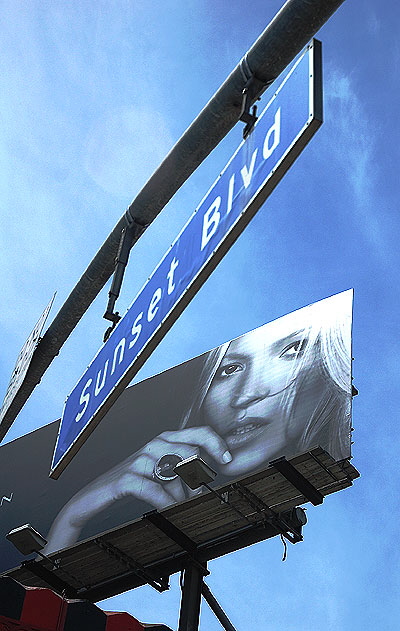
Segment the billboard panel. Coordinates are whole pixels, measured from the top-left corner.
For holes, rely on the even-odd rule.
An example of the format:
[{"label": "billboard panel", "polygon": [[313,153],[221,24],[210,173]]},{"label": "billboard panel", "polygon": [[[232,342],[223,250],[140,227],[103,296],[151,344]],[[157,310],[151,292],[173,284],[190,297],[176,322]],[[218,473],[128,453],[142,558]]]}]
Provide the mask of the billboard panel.
[{"label": "billboard panel", "polygon": [[352,291],[346,291],[299,310],[254,330],[202,355],[127,389],[88,440],[58,481],[47,476],[59,423],[52,424],[0,448],[0,572],[16,566],[22,558],[4,537],[10,530],[28,522],[48,539],[47,554],[133,520],[152,508],[161,509],[191,497],[192,492],[174,475],[172,468],[180,460],[198,453],[217,473],[216,485],[221,485],[265,468],[270,461],[282,456],[290,457],[320,445],[337,460],[350,458],[351,370],[351,333]]},{"label": "billboard panel", "polygon": [[251,134],[238,148],[146,283],[106,343],[99,351],[66,400],[52,466],[52,476],[57,478],[107,411],[131,380],[255,214],[322,123],[321,46],[316,39],[298,59],[261,114]]}]

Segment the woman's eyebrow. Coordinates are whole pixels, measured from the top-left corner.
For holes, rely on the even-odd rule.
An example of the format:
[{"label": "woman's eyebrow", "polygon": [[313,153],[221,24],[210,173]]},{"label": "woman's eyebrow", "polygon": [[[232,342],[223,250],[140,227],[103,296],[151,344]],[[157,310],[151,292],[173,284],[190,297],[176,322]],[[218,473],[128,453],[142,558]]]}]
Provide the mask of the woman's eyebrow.
[{"label": "woman's eyebrow", "polygon": [[302,329],[297,331],[293,332],[286,336],[276,341],[271,344],[271,348],[272,352],[277,352],[282,349],[282,347],[286,346],[288,344],[304,334],[305,330],[306,329]]},{"label": "woman's eyebrow", "polygon": [[[282,338],[279,339],[273,342],[269,345],[272,352],[276,352],[286,345],[293,341],[300,336],[304,336],[303,335],[307,329],[304,328],[297,331],[295,331]],[[243,360],[254,357],[254,352],[246,351],[237,352],[228,350],[225,356],[221,359],[221,364],[232,361]],[[266,345],[260,339],[260,352],[262,352]]]},{"label": "woman's eyebrow", "polygon": [[246,359],[248,357],[252,355],[250,353],[242,352],[241,353],[229,352],[223,358],[221,362],[221,364],[228,362]]}]

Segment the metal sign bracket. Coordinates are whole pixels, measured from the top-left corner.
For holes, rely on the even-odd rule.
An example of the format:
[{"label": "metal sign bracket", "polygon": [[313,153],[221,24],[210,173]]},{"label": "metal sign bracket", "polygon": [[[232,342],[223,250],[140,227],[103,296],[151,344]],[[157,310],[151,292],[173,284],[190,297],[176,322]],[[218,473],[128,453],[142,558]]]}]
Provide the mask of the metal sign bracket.
[{"label": "metal sign bracket", "polygon": [[107,329],[104,335],[103,342],[106,342],[117,324],[121,319],[120,313],[114,311],[116,301],[119,296],[123,280],[126,267],[128,263],[130,251],[135,240],[143,233],[147,226],[138,222],[130,213],[128,208],[125,215],[127,225],[122,229],[117,255],[115,261],[115,267],[110,290],[107,307],[103,317],[112,322],[112,326]]},{"label": "metal sign bracket", "polygon": [[243,137],[245,140],[251,132],[258,118],[257,115],[257,105],[253,105],[251,112],[250,107],[254,100],[260,100],[260,96],[273,81],[272,80],[265,82],[258,78],[255,74],[251,73],[251,75],[248,79],[242,92],[242,102],[239,120],[246,123],[246,124],[243,130]]}]

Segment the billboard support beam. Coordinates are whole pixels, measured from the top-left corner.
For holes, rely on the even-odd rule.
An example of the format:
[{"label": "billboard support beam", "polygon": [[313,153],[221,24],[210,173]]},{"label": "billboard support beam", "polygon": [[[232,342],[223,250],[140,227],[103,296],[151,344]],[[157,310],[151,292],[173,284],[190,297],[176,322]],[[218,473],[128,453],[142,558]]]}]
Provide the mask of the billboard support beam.
[{"label": "billboard support beam", "polygon": [[222,626],[226,631],[236,631],[235,627],[234,627],[222,608],[214,596],[206,583],[203,580],[202,587],[202,595]]},{"label": "billboard support beam", "polygon": [[197,549],[197,544],[170,521],[162,514],[155,509],[155,510],[145,513],[142,517],[151,523],[165,534],[169,538],[179,545],[184,550],[193,555]]},{"label": "billboard support beam", "polygon": [[179,545],[183,550],[189,554],[190,562],[198,567],[202,571],[204,576],[210,574],[206,568],[206,564],[199,561],[196,555],[198,548],[197,544],[162,514],[156,509],[143,515],[143,519],[145,519],[154,525],[159,530],[164,533],[167,537]]},{"label": "billboard support beam", "polygon": [[[87,268],[44,335],[33,356],[32,361],[25,379],[0,427],[0,440],[4,437],[20,411],[49,366],[84,314],[114,272],[115,260],[123,229],[133,223],[137,225],[133,243],[138,240],[145,226],[152,222],[181,186],[234,126],[242,115],[243,91],[252,75],[265,84],[274,80],[303,48],[345,0],[288,0],[208,103],[178,141],[130,205]],[[260,93],[254,95],[254,101],[260,96],[262,88]]]},{"label": "billboard support beam", "polygon": [[169,583],[168,579],[164,577],[160,578],[156,578],[144,567],[133,559],[132,557],[128,555],[118,548],[103,539],[99,537],[94,539],[95,544],[106,552],[111,557],[118,560],[128,568],[128,569],[141,578],[146,580],[147,583],[159,592],[165,591],[169,589]]},{"label": "billboard support beam", "polygon": [[71,598],[77,598],[77,592],[73,587],[57,576],[54,572],[49,570],[42,565],[33,560],[22,561],[21,568],[26,569],[31,573],[45,581],[49,586],[64,597]]},{"label": "billboard support beam", "polygon": [[289,518],[287,514],[279,514],[266,504],[254,493],[245,486],[239,482],[232,484],[232,488],[255,509],[258,513],[262,514],[266,522],[275,528],[280,535],[286,538],[293,544],[302,541],[302,531],[301,526]]},{"label": "billboard support beam", "polygon": [[182,588],[182,593],[178,631],[197,631],[199,623],[202,589],[204,573],[197,563],[192,562],[184,571],[184,576]]},{"label": "billboard support beam", "polygon": [[319,505],[323,503],[324,497],[312,484],[309,480],[302,475],[285,457],[282,457],[270,462],[270,465],[275,467],[291,484],[300,491],[302,495],[314,505]]}]

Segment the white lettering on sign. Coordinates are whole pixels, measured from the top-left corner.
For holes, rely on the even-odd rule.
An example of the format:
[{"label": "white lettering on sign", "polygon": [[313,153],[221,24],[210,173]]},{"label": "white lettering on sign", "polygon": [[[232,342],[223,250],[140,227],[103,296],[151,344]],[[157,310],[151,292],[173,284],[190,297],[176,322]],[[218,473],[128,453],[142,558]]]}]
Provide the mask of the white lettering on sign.
[{"label": "white lettering on sign", "polygon": [[246,189],[248,188],[251,182],[252,177],[254,170],[255,163],[258,151],[257,147],[253,153],[249,168],[249,170],[245,164],[241,170],[241,173],[243,181],[243,183]]},{"label": "white lettering on sign", "polygon": [[143,316],[143,312],[141,312],[136,318],[132,327],[131,333],[133,336],[133,338],[129,344],[129,349],[132,349],[137,341],[142,330],[142,324],[138,322],[141,320]]},{"label": "white lettering on sign", "polygon": [[94,393],[96,397],[104,387],[108,370],[109,360],[107,360],[104,365],[104,369],[100,370],[97,374],[96,382],[95,387],[95,391]]},{"label": "white lettering on sign", "polygon": [[[269,158],[280,143],[281,117],[281,108],[279,108],[275,114],[274,123],[268,131],[265,137],[263,148],[263,156],[265,160]],[[270,144],[271,137],[273,137],[273,141],[271,145]]]},{"label": "white lettering on sign", "polygon": [[[249,189],[256,171],[262,162],[269,159],[281,141],[281,107],[275,113],[272,124],[268,129],[260,145],[260,150],[255,148],[248,163],[243,165],[238,172],[231,175],[227,183],[226,200],[220,194],[209,204],[202,217],[201,237],[198,244],[200,252],[214,239],[218,244],[219,230],[221,224],[222,212],[227,216],[231,212],[235,197],[235,186],[237,195],[243,190]],[[171,259],[166,277],[166,287],[159,286],[155,289],[148,303],[147,310],[139,313],[133,323],[131,330],[132,339],[127,340],[124,336],[117,340],[111,360],[107,359],[97,373],[95,380],[91,378],[87,380],[80,395],[79,402],[81,409],[75,417],[77,424],[83,418],[90,402],[91,396],[98,397],[110,377],[116,372],[118,367],[125,360],[125,354],[133,349],[138,341],[142,332],[144,313],[149,324],[154,320],[162,304],[163,296],[171,296],[176,289],[179,264],[179,260],[175,255],[174,250],[170,250]],[[111,371],[108,370],[111,362]]]},{"label": "white lettering on sign", "polygon": [[235,174],[233,174],[230,179],[229,182],[228,192],[227,209],[226,214],[228,215],[230,212],[232,208],[233,201],[233,197],[235,178]]},{"label": "white lettering on sign", "polygon": [[175,288],[174,279],[174,275],[175,271],[179,264],[179,261],[175,259],[175,256],[171,262],[171,263],[169,271],[167,275],[168,283],[168,285],[167,292],[169,296],[172,293]]},{"label": "white lettering on sign", "polygon": [[[211,204],[203,217],[203,225],[200,250],[202,251],[212,238],[217,232],[221,217],[220,209],[221,203],[221,196],[218,196]],[[268,129],[264,139],[262,156],[264,160],[269,159],[280,143],[281,117],[281,107],[275,113],[273,125]],[[255,169],[258,153],[258,147],[253,152],[249,165],[244,165],[240,171],[243,183],[245,189],[248,189],[251,183]],[[235,173],[229,178],[226,213],[228,215],[232,208],[234,196],[235,178]]]},{"label": "white lettering on sign", "polygon": [[84,415],[88,406],[90,399],[90,393],[85,391],[89,388],[93,381],[92,379],[89,379],[86,383],[84,387],[80,396],[80,401],[79,399],[80,405],[84,406],[80,412],[76,415],[75,420],[77,422],[79,422]]},{"label": "white lettering on sign", "polygon": [[116,366],[117,364],[117,356],[118,358],[118,365],[122,362],[124,354],[126,340],[124,336],[120,341],[116,347],[114,352],[111,373],[112,375],[115,371]]},{"label": "white lettering on sign", "polygon": [[219,195],[213,202],[208,209],[204,215],[203,220],[203,226],[201,244],[201,249],[202,251],[215,233],[217,229],[220,219],[220,214],[219,210],[221,203],[221,198]]},{"label": "white lettering on sign", "polygon": [[159,308],[158,306],[157,306],[160,301],[162,297],[162,292],[161,288],[157,288],[153,295],[149,305],[147,316],[148,323],[149,322],[151,322],[154,318]]}]

